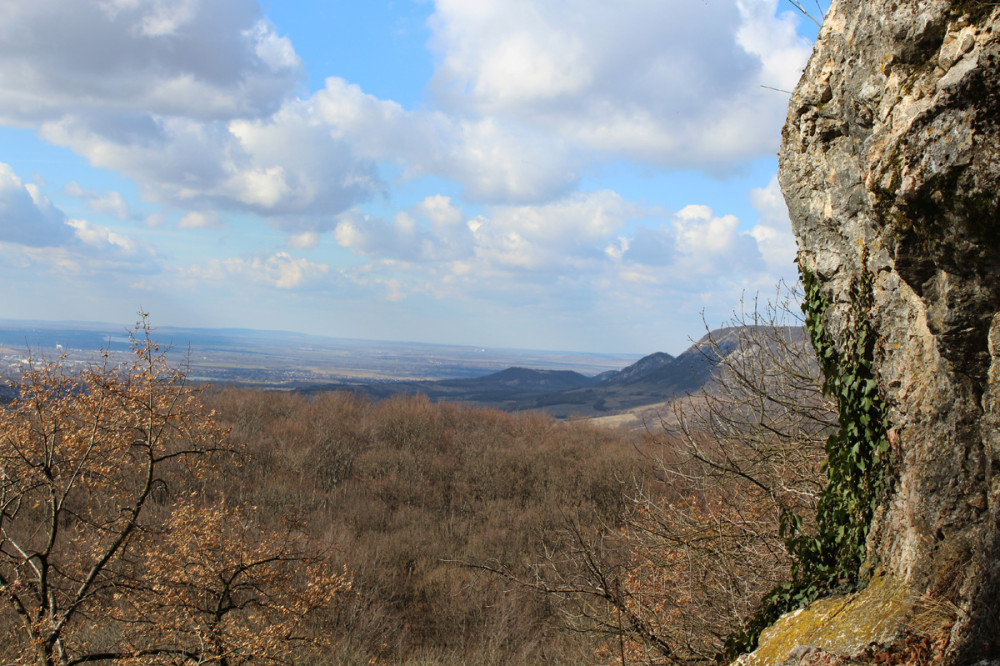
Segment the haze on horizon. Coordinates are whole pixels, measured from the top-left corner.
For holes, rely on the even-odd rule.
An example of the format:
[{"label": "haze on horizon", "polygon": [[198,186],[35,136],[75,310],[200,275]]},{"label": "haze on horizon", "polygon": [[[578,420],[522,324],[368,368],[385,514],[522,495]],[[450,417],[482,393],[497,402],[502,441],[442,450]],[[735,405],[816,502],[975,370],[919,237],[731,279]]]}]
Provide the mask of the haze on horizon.
[{"label": "haze on horizon", "polygon": [[816,28],[783,0],[568,2],[549,0],[325,0],[265,4],[249,0],[0,0],[0,275],[6,287],[0,317],[19,319],[131,322],[141,305],[155,325],[299,331],[323,336],[515,348],[638,353],[682,351],[704,328],[724,321],[745,293],[772,293],[779,279],[795,280],[795,244],[776,180],[776,152],[787,101],[810,51]]}]

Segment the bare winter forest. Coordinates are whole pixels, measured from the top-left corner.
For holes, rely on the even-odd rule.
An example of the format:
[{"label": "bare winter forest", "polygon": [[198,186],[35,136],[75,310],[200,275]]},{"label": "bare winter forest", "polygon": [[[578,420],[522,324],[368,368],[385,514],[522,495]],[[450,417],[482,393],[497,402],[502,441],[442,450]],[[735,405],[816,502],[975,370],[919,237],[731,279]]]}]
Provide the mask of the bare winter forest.
[{"label": "bare winter forest", "polygon": [[817,370],[801,341],[751,326],[719,365],[712,390],[688,404],[677,428],[626,432],[529,413],[513,414],[405,396],[376,403],[346,392],[305,395],[244,389],[196,390],[167,363],[140,326],[132,363],[69,373],[57,364],[38,363],[22,380],[19,398],[2,409],[0,504],[0,661],[13,664],[191,664],[290,663],[331,664],[706,663],[714,661],[765,593],[787,577],[789,561],[779,519],[786,515],[812,516],[821,483],[819,464],[832,416],[818,389]]}]

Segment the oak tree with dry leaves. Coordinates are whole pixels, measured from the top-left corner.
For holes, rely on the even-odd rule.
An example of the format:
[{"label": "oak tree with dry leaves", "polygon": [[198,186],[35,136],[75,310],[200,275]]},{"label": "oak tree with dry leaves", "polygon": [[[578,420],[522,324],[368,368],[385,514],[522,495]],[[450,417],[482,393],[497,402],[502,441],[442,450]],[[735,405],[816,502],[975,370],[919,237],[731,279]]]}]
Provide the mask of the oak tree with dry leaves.
[{"label": "oak tree with dry leaves", "polygon": [[145,314],[133,334],[132,357],[118,364],[107,351],[101,363],[73,372],[61,362],[34,362],[21,378],[18,398],[0,409],[0,628],[4,663],[55,665],[92,663],[193,664],[285,663],[321,640],[308,619],[349,587],[348,576],[312,554],[295,524],[276,527],[251,507],[228,503],[212,489],[218,466],[240,453],[200,402],[198,390],[188,385],[182,372],[169,368],[164,352],[152,341]]}]

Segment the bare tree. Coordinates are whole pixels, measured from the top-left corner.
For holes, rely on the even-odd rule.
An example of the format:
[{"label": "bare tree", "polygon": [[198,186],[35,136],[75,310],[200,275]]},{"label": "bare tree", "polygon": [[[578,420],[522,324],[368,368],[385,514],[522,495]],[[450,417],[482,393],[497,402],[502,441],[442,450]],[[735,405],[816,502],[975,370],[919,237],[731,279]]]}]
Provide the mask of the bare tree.
[{"label": "bare tree", "polygon": [[726,639],[754,612],[762,597],[788,576],[791,559],[785,544],[792,531],[808,531],[823,484],[824,444],[837,423],[834,405],[822,395],[822,378],[811,344],[803,329],[797,291],[782,286],[773,302],[757,301],[735,313],[728,327],[707,336],[700,348],[714,366],[713,378],[703,390],[677,403],[675,419],[662,421],[660,430],[647,432],[640,448],[656,458],[657,475],[635,483],[626,511],[602,532],[586,534],[574,526],[568,529],[562,546],[527,572],[487,566],[499,574],[558,599],[569,626],[575,630],[601,633],[608,637],[602,659],[615,663],[681,664],[713,662],[723,650]]},{"label": "bare tree", "polygon": [[[4,659],[17,663],[47,665],[129,660],[145,663],[201,663],[210,655],[219,664],[238,663],[247,650],[198,615],[199,604],[215,604],[216,626],[252,606],[258,610],[243,616],[245,621],[264,616],[268,598],[279,591],[274,571],[306,560],[288,538],[227,531],[226,526],[241,521],[239,509],[206,498],[195,501],[190,489],[209,487],[214,463],[235,451],[180,372],[169,369],[144,316],[137,326],[132,361],[114,366],[105,352],[103,363],[72,374],[59,363],[35,363],[21,380],[19,397],[0,411],[0,596],[14,630]],[[328,595],[346,586],[344,578],[322,574],[318,588]],[[310,581],[300,580],[279,590],[297,600]],[[275,650],[260,640],[252,647],[265,657]],[[186,636],[197,635],[200,640],[178,640],[182,625]],[[197,590],[198,602],[182,592]]]},{"label": "bare tree", "polygon": [[682,440],[679,459],[664,467],[666,475],[713,486],[726,486],[733,482],[754,486],[773,503],[775,511],[813,516],[824,481],[820,468],[825,458],[824,446],[837,423],[836,403],[823,394],[823,378],[799,311],[800,291],[783,285],[773,300],[762,304],[755,299],[750,310],[741,307],[721,334],[710,333],[702,350],[715,365],[711,381],[696,398],[678,404],[676,426],[664,425],[665,429]]}]

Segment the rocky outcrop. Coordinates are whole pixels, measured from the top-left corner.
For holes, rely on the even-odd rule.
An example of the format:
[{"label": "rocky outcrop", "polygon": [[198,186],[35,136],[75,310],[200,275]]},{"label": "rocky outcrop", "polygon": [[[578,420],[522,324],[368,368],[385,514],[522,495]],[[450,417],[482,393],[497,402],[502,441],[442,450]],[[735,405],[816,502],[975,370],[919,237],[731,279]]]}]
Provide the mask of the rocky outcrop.
[{"label": "rocky outcrop", "polygon": [[838,658],[862,656],[872,644],[893,643],[908,619],[921,611],[917,609],[915,599],[905,585],[893,576],[876,577],[860,594],[839,595],[818,600],[808,607],[785,615],[761,636],[761,648],[741,660],[741,666],[766,666],[784,662],[794,664],[831,662]]},{"label": "rocky outcrop", "polygon": [[[780,154],[780,180],[800,246],[800,261],[815,275],[830,306],[825,319],[836,345],[844,340],[857,310],[856,285],[869,279],[873,288],[864,312],[878,337],[876,356],[877,379],[886,404],[895,483],[877,510],[867,542],[871,575],[892,579],[905,598],[951,609],[945,660],[954,663],[1000,655],[1000,476],[1000,410],[996,394],[1000,373],[1000,81],[1000,10],[995,3],[976,0],[834,0],[803,78],[792,96]],[[871,633],[869,642],[891,642],[891,635]],[[902,617],[893,635],[901,637],[909,628]]]}]

